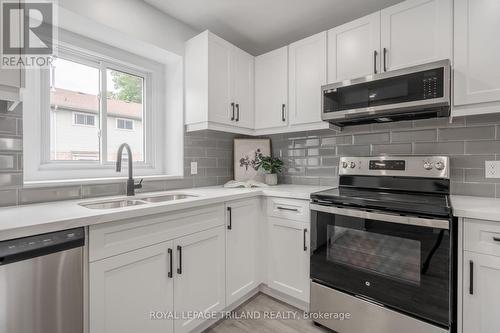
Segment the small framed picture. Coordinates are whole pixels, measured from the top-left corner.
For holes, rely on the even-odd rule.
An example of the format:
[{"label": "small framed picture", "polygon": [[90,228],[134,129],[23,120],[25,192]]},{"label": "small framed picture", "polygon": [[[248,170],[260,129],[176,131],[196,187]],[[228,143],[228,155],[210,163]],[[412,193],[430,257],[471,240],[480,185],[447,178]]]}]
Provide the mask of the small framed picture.
[{"label": "small framed picture", "polygon": [[271,155],[271,139],[243,139],[236,138],[234,141],[234,177],[236,181],[242,181],[251,180],[264,181],[264,174],[258,170],[257,163],[260,155],[267,156]]}]

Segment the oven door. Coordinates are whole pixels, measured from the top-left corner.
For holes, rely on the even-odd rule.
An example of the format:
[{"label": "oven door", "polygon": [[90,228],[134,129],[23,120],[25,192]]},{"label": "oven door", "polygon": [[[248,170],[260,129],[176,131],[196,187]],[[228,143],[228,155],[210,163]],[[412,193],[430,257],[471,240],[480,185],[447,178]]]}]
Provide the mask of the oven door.
[{"label": "oven door", "polygon": [[316,282],[399,311],[409,314],[421,319],[446,327],[451,326],[451,297],[450,292],[452,265],[452,250],[450,234],[450,221],[396,215],[378,212],[311,204],[311,279]]}]

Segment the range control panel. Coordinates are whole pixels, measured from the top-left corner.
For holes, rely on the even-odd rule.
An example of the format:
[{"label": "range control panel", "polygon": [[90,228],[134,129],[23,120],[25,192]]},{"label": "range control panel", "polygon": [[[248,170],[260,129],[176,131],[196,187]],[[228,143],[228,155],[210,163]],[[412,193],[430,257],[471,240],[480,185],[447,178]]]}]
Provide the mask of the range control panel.
[{"label": "range control panel", "polygon": [[445,156],[407,156],[409,157],[397,156],[393,157],[389,156],[381,156],[379,157],[341,157],[339,167],[339,175],[362,175],[385,176],[419,177],[436,178],[442,178],[449,179],[449,158]]}]

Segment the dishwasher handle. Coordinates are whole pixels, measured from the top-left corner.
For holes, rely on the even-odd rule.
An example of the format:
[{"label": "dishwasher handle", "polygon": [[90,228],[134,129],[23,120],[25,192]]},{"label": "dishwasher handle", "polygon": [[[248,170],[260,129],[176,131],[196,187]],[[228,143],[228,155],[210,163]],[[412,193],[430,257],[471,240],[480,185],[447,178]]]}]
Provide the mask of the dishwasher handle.
[{"label": "dishwasher handle", "polygon": [[14,239],[0,242],[0,266],[34,258],[50,254],[84,246],[85,242],[85,236],[84,227],[66,230]]}]

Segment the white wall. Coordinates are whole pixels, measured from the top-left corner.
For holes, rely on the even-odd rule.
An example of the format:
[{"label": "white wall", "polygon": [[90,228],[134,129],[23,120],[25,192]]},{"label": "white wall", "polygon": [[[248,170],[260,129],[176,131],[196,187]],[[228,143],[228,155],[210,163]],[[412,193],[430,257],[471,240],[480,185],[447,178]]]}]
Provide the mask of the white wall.
[{"label": "white wall", "polygon": [[59,6],[75,13],[86,17],[99,23],[110,27],[135,38],[149,43],[180,55],[184,54],[184,42],[199,33],[199,31],[172,17],[165,14],[151,6],[141,0],[59,0]]}]

